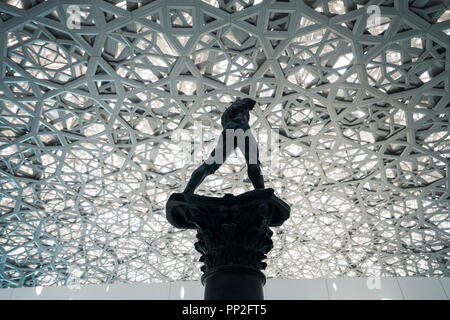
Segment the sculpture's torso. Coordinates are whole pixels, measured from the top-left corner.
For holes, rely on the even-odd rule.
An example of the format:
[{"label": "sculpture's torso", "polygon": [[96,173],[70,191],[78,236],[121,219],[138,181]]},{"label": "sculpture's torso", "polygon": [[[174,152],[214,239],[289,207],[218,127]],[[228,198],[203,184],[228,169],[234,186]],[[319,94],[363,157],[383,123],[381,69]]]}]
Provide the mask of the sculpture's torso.
[{"label": "sculpture's torso", "polygon": [[249,127],[248,120],[249,122],[249,111],[240,107],[231,106],[224,112],[221,119],[222,125],[224,129],[248,129]]}]

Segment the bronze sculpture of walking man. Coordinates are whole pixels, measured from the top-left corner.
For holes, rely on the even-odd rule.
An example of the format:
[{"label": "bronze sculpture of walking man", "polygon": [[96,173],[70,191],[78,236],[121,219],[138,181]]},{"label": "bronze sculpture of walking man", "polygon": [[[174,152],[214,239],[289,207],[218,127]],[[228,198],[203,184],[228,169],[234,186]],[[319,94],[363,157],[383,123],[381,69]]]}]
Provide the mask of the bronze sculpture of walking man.
[{"label": "bronze sculpture of walking man", "polygon": [[248,175],[255,189],[264,189],[264,182],[260,167],[257,143],[251,131],[248,123],[249,119],[249,111],[252,110],[256,102],[248,97],[244,99],[237,99],[231,106],[226,109],[221,118],[221,122],[223,129],[216,147],[211,153],[209,157],[193,173],[183,193],[193,193],[206,177],[216,171],[234,149],[238,147],[244,155],[247,165]]}]

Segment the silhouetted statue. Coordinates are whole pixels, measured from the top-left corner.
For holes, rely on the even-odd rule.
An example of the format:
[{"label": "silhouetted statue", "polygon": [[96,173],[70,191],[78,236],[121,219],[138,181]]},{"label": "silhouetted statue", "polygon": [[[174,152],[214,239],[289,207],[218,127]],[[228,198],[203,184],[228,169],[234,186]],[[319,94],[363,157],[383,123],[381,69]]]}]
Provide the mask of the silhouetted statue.
[{"label": "silhouetted statue", "polygon": [[[257,143],[249,127],[249,111],[253,109],[255,102],[251,98],[237,100],[225,110],[221,118],[223,130],[218,140],[218,144],[207,159],[193,173],[183,193],[172,193],[166,204],[166,218],[171,225],[180,229],[192,229],[197,230],[195,248],[201,255],[199,261],[203,262],[201,282],[205,287],[204,299],[209,300],[260,300],[264,298],[263,289],[266,279],[261,270],[266,269],[265,256],[273,247],[271,227],[280,227],[290,216],[290,206],[275,195],[273,188],[265,188],[259,164]],[[208,175],[214,173],[237,146],[245,156],[249,177],[255,189],[238,195],[227,193],[221,197],[197,195],[194,191]]]},{"label": "silhouetted statue", "polygon": [[216,171],[235,148],[238,147],[245,156],[248,171],[248,175],[255,189],[264,189],[264,182],[259,163],[259,154],[256,140],[251,132],[250,127],[248,123],[249,119],[249,111],[252,110],[256,102],[248,97],[244,99],[237,99],[231,106],[226,109],[221,118],[221,122],[223,129],[216,147],[212,152],[208,159],[205,160],[202,165],[194,171],[183,193],[193,193],[197,187],[201,184],[206,177]]}]

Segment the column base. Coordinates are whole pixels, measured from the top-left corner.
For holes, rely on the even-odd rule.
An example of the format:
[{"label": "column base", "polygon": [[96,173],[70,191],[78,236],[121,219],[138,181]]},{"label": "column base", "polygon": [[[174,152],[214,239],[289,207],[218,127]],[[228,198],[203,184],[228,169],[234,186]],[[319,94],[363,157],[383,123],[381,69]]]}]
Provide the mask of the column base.
[{"label": "column base", "polygon": [[260,271],[256,269],[244,266],[234,265],[217,267],[213,270],[207,272],[202,276],[201,281],[205,288],[204,295],[204,300],[264,300],[263,286],[264,286],[266,279],[264,274]]}]

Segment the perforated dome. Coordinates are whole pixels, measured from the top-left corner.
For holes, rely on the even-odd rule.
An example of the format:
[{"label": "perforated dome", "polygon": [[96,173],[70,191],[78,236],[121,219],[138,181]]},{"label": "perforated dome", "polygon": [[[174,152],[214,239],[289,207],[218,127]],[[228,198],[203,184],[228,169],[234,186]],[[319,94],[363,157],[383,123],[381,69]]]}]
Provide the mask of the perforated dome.
[{"label": "perforated dome", "polygon": [[[64,285],[76,278],[82,283],[151,282],[200,278],[199,254],[194,250],[195,232],[173,229],[165,219],[165,203],[172,192],[180,192],[201,159],[187,162],[173,133],[184,130],[189,145],[198,122],[205,130],[205,153],[211,150],[220,131],[220,115],[235,97],[250,97],[258,101],[249,119],[253,130],[277,133],[279,164],[275,167],[262,160],[265,183],[292,207],[291,217],[282,227],[273,229],[275,248],[269,253],[267,277],[296,278],[374,276],[449,276],[449,112],[449,6],[439,1],[381,1],[379,23],[373,26],[367,1],[254,1],[250,0],[158,1],[9,1],[0,3],[0,40],[2,51],[0,89],[0,286]],[[252,189],[243,157],[238,153],[202,184],[197,193],[208,195],[238,194]],[[80,28],[68,28],[72,5],[79,5]]]}]

